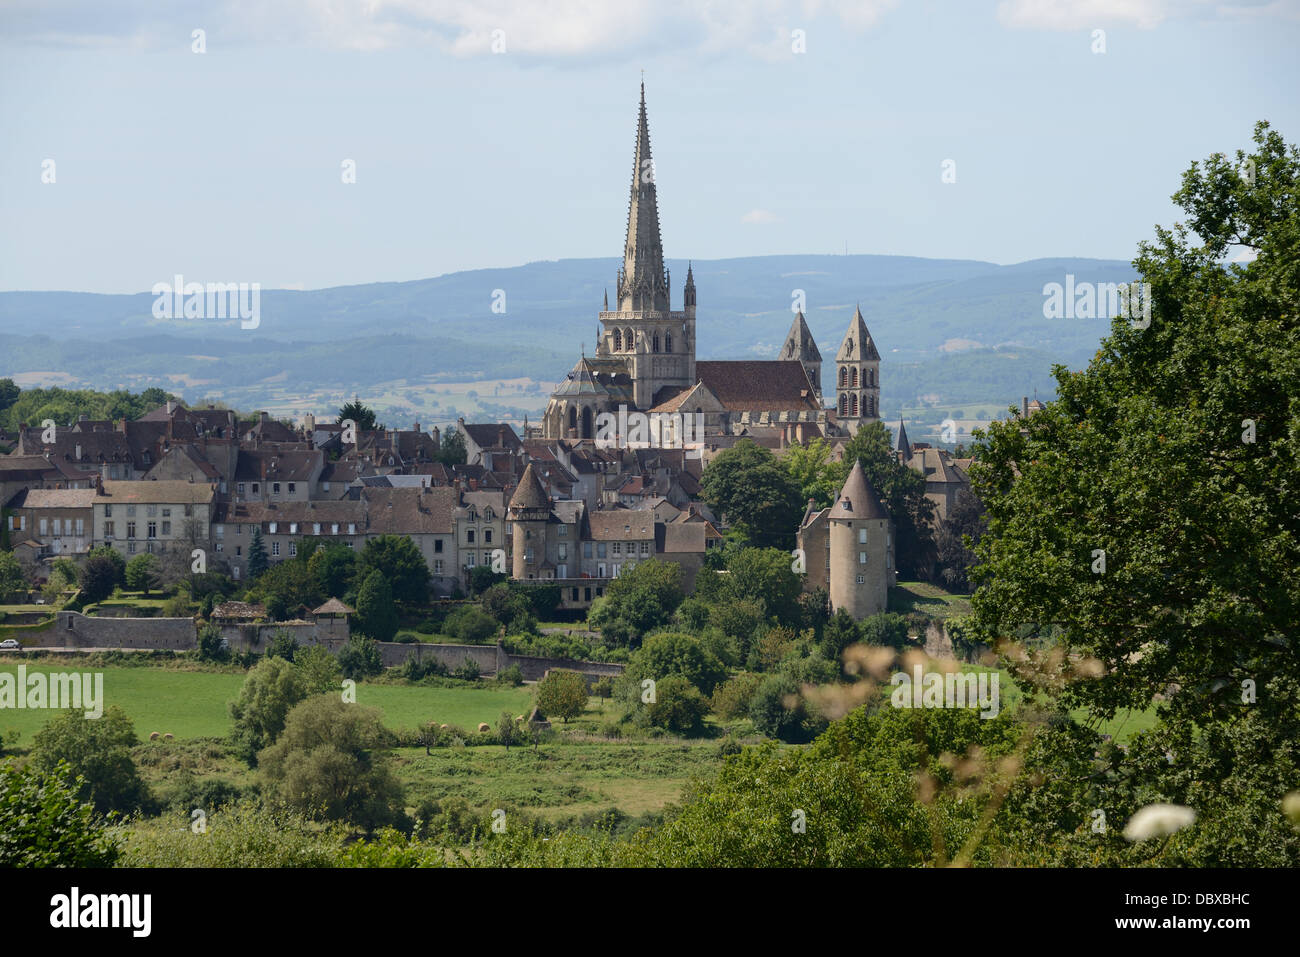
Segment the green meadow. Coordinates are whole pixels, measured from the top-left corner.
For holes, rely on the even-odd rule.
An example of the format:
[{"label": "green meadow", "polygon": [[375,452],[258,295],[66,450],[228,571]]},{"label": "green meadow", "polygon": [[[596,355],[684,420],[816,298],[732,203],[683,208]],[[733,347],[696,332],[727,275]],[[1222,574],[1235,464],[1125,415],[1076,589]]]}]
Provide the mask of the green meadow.
[{"label": "green meadow", "polygon": [[[145,739],[153,731],[173,734],[176,738],[223,737],[230,731],[227,703],[237,697],[244,674],[142,667],[79,668],[72,656],[64,667],[49,664],[27,665],[27,673],[72,670],[103,672],[103,707],[118,705],[130,715],[138,735]],[[430,721],[458,725],[473,729],[480,721],[494,725],[503,710],[517,715],[526,711],[532,698],[530,689],[501,687],[429,688],[416,685],[384,685],[361,682],[357,687],[357,703],[380,709],[384,724],[392,729],[413,728]],[[0,709],[0,733],[14,728],[20,732],[19,746],[30,746],[33,737],[52,716],[51,710]],[[17,663],[11,659],[0,663],[0,672],[16,673]]]}]

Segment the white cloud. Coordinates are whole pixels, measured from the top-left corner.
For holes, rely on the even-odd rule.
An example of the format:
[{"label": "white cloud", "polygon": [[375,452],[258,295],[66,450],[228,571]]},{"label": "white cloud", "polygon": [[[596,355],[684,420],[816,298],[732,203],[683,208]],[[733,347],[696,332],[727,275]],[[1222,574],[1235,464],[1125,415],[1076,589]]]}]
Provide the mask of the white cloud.
[{"label": "white cloud", "polygon": [[0,36],[32,42],[81,46],[188,47],[191,29],[205,28],[210,45],[251,42],[304,43],[325,47],[369,51],[404,45],[431,45],[460,56],[492,54],[494,40],[504,39],[505,53],[539,57],[616,56],[635,50],[744,51],[767,57],[791,55],[791,31],[821,17],[853,30],[868,30],[898,4],[898,0],[620,0],[616,3],[608,0],[280,0],[272,5],[256,0],[216,0],[198,15],[142,0],[71,0],[54,6],[45,0],[12,0],[0,6]]},{"label": "white cloud", "polygon": [[744,214],[739,221],[743,224],[760,225],[774,224],[781,221],[774,213],[768,210],[756,208]]},{"label": "white cloud", "polygon": [[1296,18],[1300,13],[1300,3],[1295,0],[1001,0],[997,8],[997,19],[1006,27],[1065,31],[1120,26],[1135,26],[1139,28],[1154,28],[1166,20],[1188,18],[1221,19],[1238,19],[1271,17]]}]

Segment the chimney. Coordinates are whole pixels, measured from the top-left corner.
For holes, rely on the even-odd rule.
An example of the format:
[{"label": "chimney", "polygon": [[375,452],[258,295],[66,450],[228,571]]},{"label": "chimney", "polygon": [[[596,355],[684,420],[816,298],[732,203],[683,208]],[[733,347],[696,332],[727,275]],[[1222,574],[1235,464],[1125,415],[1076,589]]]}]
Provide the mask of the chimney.
[{"label": "chimney", "polygon": [[1022,397],[1021,414],[1022,419],[1028,418],[1028,396]]},{"label": "chimney", "polygon": [[503,424],[498,429],[498,447],[505,448],[505,429]]},{"label": "chimney", "polygon": [[259,423],[263,425],[267,424],[269,420],[269,416],[268,412],[264,411],[259,411]]}]

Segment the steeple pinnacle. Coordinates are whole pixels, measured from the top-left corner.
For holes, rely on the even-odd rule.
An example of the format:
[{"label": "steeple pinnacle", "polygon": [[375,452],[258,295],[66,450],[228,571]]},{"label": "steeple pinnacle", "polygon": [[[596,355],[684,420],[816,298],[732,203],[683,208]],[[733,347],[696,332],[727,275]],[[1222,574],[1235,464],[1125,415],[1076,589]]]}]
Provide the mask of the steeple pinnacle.
[{"label": "steeple pinnacle", "polygon": [[631,187],[624,263],[618,277],[617,296],[620,311],[646,310],[669,311],[668,285],[659,227],[654,168],[650,147],[644,87],[642,81],[633,176]]}]

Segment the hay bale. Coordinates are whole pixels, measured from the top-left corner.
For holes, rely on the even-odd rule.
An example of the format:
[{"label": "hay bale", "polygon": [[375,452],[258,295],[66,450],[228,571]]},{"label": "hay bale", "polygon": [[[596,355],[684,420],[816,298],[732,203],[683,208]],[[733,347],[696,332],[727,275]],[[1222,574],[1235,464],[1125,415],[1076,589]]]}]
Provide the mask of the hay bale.
[{"label": "hay bale", "polygon": [[165,733],[162,738],[167,741],[170,741],[174,739],[174,735],[171,733]]},{"label": "hay bale", "polygon": [[478,726],[478,732],[489,732],[490,728],[489,724],[485,722],[480,722]]},{"label": "hay bale", "polygon": [[518,715],[515,719],[516,722],[521,722],[525,719],[523,715]]},{"label": "hay bale", "polygon": [[149,741],[157,741],[161,736],[159,732],[155,731],[149,734]]}]

